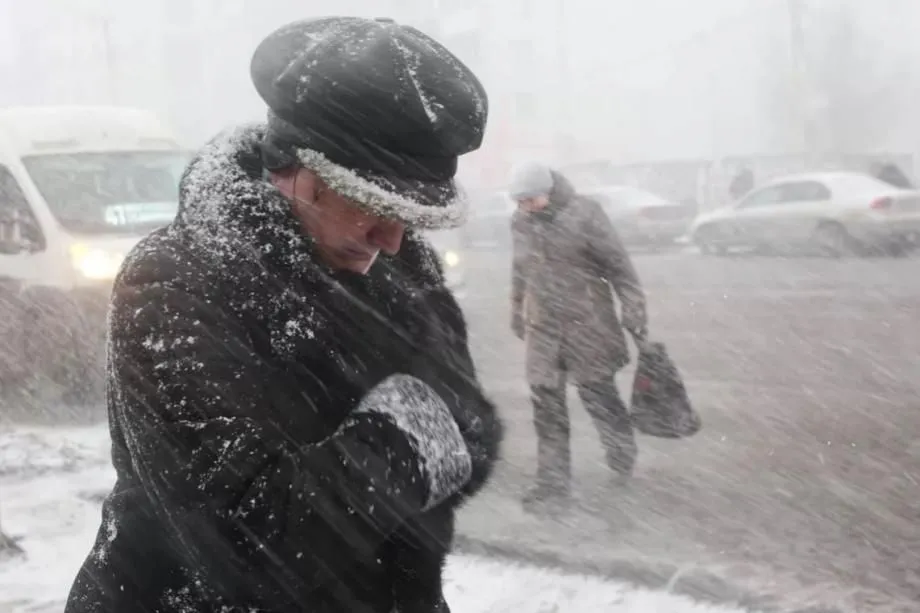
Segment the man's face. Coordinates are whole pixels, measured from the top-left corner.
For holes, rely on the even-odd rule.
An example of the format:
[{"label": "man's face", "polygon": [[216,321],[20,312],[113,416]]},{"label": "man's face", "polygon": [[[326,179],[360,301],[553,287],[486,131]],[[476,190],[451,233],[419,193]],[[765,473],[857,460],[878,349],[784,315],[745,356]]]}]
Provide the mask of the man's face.
[{"label": "man's face", "polygon": [[381,251],[391,256],[399,251],[406,227],[402,222],[371,214],[331,190],[310,171],[302,168],[295,171],[273,175],[273,182],[285,196],[291,200],[294,213],[306,233],[313,238],[319,255],[331,269],[366,274]]},{"label": "man's face", "polygon": [[519,208],[525,212],[532,213],[540,211],[546,208],[550,204],[549,195],[542,195],[520,199],[517,202]]}]

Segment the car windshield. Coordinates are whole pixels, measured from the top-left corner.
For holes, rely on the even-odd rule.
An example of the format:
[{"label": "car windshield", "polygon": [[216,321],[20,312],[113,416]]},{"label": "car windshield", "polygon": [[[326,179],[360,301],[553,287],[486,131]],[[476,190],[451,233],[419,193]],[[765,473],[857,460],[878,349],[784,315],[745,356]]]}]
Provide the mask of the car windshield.
[{"label": "car windshield", "polygon": [[147,232],[171,222],[178,210],[178,187],[180,178],[191,156],[185,151],[134,151],[93,153],[55,154],[25,157],[23,163],[54,217],[67,230],[83,234],[98,235],[128,235]]}]

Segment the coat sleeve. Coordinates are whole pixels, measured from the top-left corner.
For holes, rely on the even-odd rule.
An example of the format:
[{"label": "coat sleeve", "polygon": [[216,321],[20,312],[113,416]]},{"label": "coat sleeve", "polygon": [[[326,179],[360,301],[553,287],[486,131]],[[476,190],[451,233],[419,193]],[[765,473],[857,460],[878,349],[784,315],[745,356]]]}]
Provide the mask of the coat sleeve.
[{"label": "coat sleeve", "polygon": [[[271,368],[260,360],[238,318],[199,291],[163,282],[116,286],[110,318],[110,417],[123,434],[135,479],[144,490],[161,525],[169,526],[172,538],[183,545],[183,554],[209,577],[249,577],[269,593],[302,594],[349,571],[356,554],[372,560],[379,545],[405,521],[454,494],[469,478],[471,463],[458,429],[442,399],[417,378],[393,376],[369,394],[336,433],[312,445],[294,439],[272,417],[274,411],[267,388],[273,381]],[[316,411],[315,399],[304,397],[302,411]]]},{"label": "coat sleeve", "polygon": [[586,239],[590,261],[595,268],[595,274],[608,282],[616,293],[622,305],[623,325],[635,332],[647,329],[646,299],[637,273],[628,254],[610,220],[596,200],[585,199],[583,207],[586,212],[582,229]]},{"label": "coat sleeve", "polygon": [[525,220],[521,213],[516,211],[512,216],[511,226],[512,242],[512,265],[511,296],[512,318],[523,318],[523,305],[526,293],[528,266],[528,252],[526,244],[526,233]]}]

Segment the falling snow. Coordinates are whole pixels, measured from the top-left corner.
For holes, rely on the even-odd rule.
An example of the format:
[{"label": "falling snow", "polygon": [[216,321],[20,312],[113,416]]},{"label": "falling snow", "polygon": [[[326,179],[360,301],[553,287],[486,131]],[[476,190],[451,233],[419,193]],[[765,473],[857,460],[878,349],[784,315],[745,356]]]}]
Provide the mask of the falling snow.
[{"label": "falling snow", "polygon": [[[400,85],[385,98],[407,101],[432,131],[490,116],[482,149],[459,160],[458,185],[431,189],[444,206],[433,206],[381,177],[344,168],[315,148],[295,148],[300,163],[362,210],[407,222],[404,244],[418,249],[413,287],[387,293],[373,308],[410,311],[447,283],[460,300],[477,379],[505,422],[503,453],[489,485],[458,510],[454,550],[444,569],[445,595],[454,613],[916,613],[920,599],[920,258],[920,194],[912,188],[919,172],[920,3],[747,0],[657,0],[596,6],[574,2],[323,2],[274,11],[245,2],[184,3],[178,17],[170,2],[56,2],[36,0],[0,7],[0,12],[0,216],[0,613],[60,613],[77,571],[86,560],[105,567],[129,535],[105,501],[114,487],[113,452],[147,481],[151,501],[185,486],[200,507],[221,500],[220,518],[270,526],[250,544],[263,553],[320,515],[323,478],[297,462],[367,412],[395,423],[420,461],[404,490],[425,484],[428,508],[456,493],[476,463],[462,436],[487,427],[476,415],[461,429],[448,414],[451,395],[399,377],[350,404],[361,408],[319,434],[273,418],[275,404],[292,401],[304,416],[317,416],[331,390],[319,383],[311,396],[291,391],[319,375],[304,364],[322,342],[358,339],[370,355],[387,350],[363,339],[347,309],[369,306],[354,296],[322,309],[313,291],[335,275],[312,259],[315,245],[291,214],[291,203],[259,172],[266,111],[247,78],[254,42],[289,19],[344,12],[391,14],[444,41],[458,56],[442,56],[444,83],[468,65],[486,86],[488,100],[466,82],[452,85],[474,96],[464,118],[433,97],[423,55],[436,49],[416,32],[392,46]],[[619,328],[643,324],[676,364],[690,402],[682,439],[604,437],[615,399],[589,406],[591,384],[616,382],[623,404],[633,410],[637,344]],[[551,209],[550,229],[523,238],[512,230],[509,170],[528,159],[562,170],[593,215]],[[339,28],[304,38],[276,79],[293,81],[293,101],[304,102],[318,86],[310,51],[359,58],[374,41],[358,38],[343,49]],[[571,499],[540,514],[526,504],[546,439],[571,440]],[[137,460],[163,440],[124,426],[139,389],[158,395],[147,420],[165,419],[173,436],[193,441],[186,461],[162,469]],[[149,231],[107,227],[102,213],[179,206],[164,200],[193,152],[175,223],[137,245]],[[123,389],[107,359],[125,349],[104,336],[116,326],[133,326],[145,356],[142,387]],[[160,292],[189,299],[178,306],[149,300],[107,315],[109,283],[120,263],[123,284],[144,297]],[[203,579],[192,572],[163,596],[175,613],[195,612]],[[323,364],[352,376],[367,367],[361,356],[323,347]],[[242,364],[255,346],[282,359],[252,385]],[[268,323],[233,339],[212,337],[212,318]],[[562,364],[571,389],[551,398],[557,410],[544,420],[534,416],[537,392],[561,384]],[[638,456],[630,479],[611,476],[611,444]],[[176,378],[207,390],[207,402],[259,414],[212,415]],[[345,499],[342,521],[384,517],[383,501],[363,507]],[[404,494],[391,472],[348,495]],[[150,147],[170,166],[135,164],[133,151]],[[228,495],[239,465],[252,469],[245,492]],[[314,551],[299,542],[288,561],[306,566]],[[271,491],[304,512],[292,518],[274,506]],[[391,266],[374,279],[397,287],[405,278]],[[265,261],[291,273],[283,281],[266,273]],[[346,453],[337,453],[335,470],[358,464]],[[163,255],[167,256],[135,278],[139,263]],[[54,172],[50,183],[35,168],[44,161]],[[214,289],[244,287],[230,299]],[[381,254],[376,271],[398,260]],[[373,551],[368,567],[387,563]]]}]

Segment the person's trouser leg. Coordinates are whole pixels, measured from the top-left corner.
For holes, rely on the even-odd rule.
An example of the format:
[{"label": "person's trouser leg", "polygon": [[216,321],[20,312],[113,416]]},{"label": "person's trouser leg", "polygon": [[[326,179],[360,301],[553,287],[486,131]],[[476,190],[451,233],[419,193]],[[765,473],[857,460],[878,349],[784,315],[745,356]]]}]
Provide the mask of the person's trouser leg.
[{"label": "person's trouser leg", "polygon": [[565,395],[564,383],[556,387],[537,386],[531,387],[531,397],[534,409],[534,421],[537,438],[537,461],[536,482],[537,490],[541,493],[552,495],[568,495],[570,489],[571,469],[570,440],[570,427]]},{"label": "person's trouser leg", "polygon": [[610,381],[579,382],[577,386],[578,392],[584,406],[594,423],[606,454],[606,460],[610,469],[620,476],[627,477],[632,473],[638,452],[635,437],[628,410],[621,399],[612,374]]}]

